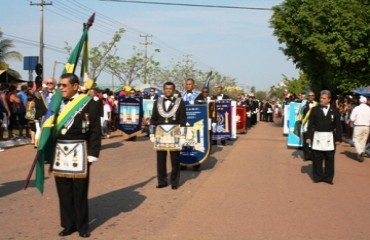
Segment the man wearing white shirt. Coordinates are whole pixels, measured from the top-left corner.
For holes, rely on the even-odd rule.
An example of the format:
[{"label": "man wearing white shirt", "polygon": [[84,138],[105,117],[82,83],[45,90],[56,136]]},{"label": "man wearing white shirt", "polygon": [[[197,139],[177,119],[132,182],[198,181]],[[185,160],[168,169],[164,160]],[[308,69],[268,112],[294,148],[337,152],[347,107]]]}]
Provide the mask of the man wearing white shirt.
[{"label": "man wearing white shirt", "polygon": [[355,107],[352,111],[350,118],[350,119],[353,123],[354,127],[353,134],[353,140],[358,156],[358,160],[361,162],[365,161],[364,160],[364,156],[367,140],[369,135],[370,121],[370,108],[367,104],[367,98],[361,95],[359,99],[360,105]]}]

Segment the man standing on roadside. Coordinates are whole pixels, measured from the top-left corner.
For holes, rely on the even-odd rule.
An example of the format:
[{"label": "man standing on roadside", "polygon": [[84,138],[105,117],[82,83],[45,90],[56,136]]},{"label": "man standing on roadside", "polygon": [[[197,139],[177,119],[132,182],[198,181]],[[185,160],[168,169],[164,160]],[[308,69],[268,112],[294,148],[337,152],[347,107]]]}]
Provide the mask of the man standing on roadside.
[{"label": "man standing on roadside", "polygon": [[334,162],[336,145],[340,144],[342,135],[339,110],[337,108],[330,105],[331,95],[330,91],[324,89],[320,94],[320,105],[313,108],[309,118],[309,123],[307,133],[307,144],[312,145],[313,177],[313,181],[316,183],[321,182],[325,182],[329,184],[333,184],[334,172]]},{"label": "man standing on roadside", "polygon": [[360,96],[359,101],[360,105],[355,107],[352,111],[351,116],[350,114],[350,119],[353,123],[354,127],[353,134],[353,140],[357,153],[358,160],[363,163],[365,153],[367,140],[369,135],[370,121],[370,108],[367,104],[367,98],[363,96]]}]

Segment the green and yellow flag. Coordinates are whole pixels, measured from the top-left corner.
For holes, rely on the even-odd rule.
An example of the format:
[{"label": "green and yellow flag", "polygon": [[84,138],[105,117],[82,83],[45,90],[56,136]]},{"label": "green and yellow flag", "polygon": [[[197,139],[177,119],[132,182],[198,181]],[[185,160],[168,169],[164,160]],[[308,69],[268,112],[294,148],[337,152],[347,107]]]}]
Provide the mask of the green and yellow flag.
[{"label": "green and yellow flag", "polygon": [[[30,179],[33,171],[34,167],[36,167],[36,174],[35,181],[37,189],[43,194],[44,188],[44,163],[49,162],[53,157],[55,149],[56,139],[55,141],[57,131],[56,126],[56,117],[59,112],[60,105],[62,100],[60,89],[56,89],[55,93],[46,113],[45,120],[42,126],[39,144],[38,143],[37,153],[32,167],[27,180],[25,188],[27,188]],[[80,56],[81,51],[84,45],[88,46],[87,45],[87,41],[88,31],[92,25],[94,21],[95,12],[89,19],[87,23],[88,24],[84,24],[83,33],[79,41],[73,50],[64,68],[63,73],[74,73]]]}]

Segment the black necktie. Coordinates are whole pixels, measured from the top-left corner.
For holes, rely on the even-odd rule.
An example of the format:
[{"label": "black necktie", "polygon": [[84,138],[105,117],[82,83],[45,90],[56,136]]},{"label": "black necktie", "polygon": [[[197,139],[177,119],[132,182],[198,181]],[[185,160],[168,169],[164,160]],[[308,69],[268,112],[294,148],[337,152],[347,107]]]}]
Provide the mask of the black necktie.
[{"label": "black necktie", "polygon": [[327,106],[322,106],[323,109],[327,109],[329,107]]}]

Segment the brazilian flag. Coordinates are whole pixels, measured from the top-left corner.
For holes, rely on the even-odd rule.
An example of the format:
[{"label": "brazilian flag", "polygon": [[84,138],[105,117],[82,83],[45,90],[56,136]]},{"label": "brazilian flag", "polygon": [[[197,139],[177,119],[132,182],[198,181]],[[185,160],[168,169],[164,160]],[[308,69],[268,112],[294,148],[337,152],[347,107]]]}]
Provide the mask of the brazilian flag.
[{"label": "brazilian flag", "polygon": [[[56,142],[56,116],[59,111],[60,106],[62,99],[62,97],[60,89],[56,89],[52,102],[49,105],[41,131],[40,140],[38,145],[37,152],[35,159],[36,163],[36,176],[35,181],[37,189],[43,194],[44,188],[44,161],[50,161],[54,154]],[[88,32],[89,28],[92,24],[94,20],[94,14],[90,18],[88,22],[84,27],[82,35],[79,41],[73,50],[65,66],[63,73],[74,73],[82,50],[84,45],[87,46]],[[87,63],[87,59],[82,61]]]}]

